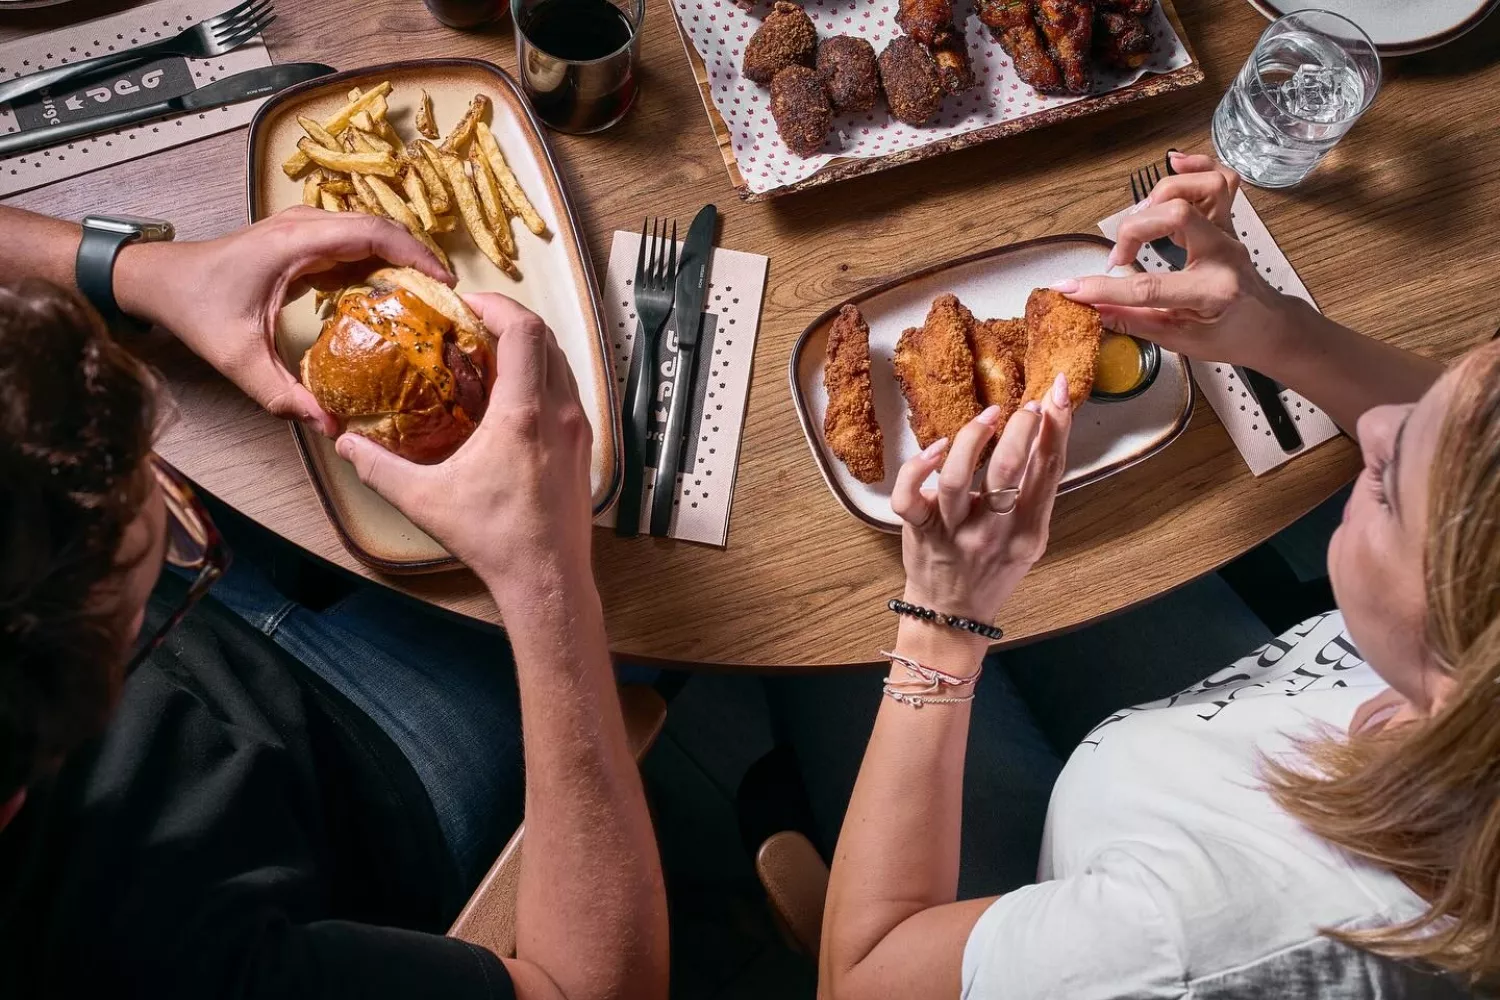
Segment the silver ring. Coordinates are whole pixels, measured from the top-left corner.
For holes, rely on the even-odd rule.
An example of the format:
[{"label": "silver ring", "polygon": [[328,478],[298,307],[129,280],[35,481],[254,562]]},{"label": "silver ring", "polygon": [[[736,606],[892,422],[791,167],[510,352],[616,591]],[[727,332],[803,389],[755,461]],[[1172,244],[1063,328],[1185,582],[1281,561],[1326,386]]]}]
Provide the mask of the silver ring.
[{"label": "silver ring", "polygon": [[1005,488],[982,491],[981,496],[992,512],[1002,516],[1012,514],[1017,507],[1020,493],[1020,487],[1007,487]]}]

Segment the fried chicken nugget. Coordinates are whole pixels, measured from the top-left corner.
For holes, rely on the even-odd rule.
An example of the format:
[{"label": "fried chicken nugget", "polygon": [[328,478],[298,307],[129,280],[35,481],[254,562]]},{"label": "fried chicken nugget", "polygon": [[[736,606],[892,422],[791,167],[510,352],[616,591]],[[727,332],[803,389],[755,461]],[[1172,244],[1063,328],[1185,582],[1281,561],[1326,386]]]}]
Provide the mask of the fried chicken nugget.
[{"label": "fried chicken nugget", "polygon": [[1025,362],[1027,347],[1027,327],[1024,319],[992,319],[976,322],[972,335],[971,346],[974,354],[977,386],[983,406],[998,406],[1002,409],[998,426],[1003,427],[1021,404],[1025,388]]},{"label": "fried chicken nugget", "polygon": [[800,64],[782,69],[771,83],[771,113],[780,137],[789,150],[801,157],[813,157],[820,152],[832,122],[833,110],[817,72]]},{"label": "fried chicken nugget", "polygon": [[875,106],[880,90],[876,57],[873,46],[865,39],[852,36],[836,36],[820,42],[816,57],[816,68],[834,110],[839,114],[861,113]]},{"label": "fried chicken nugget", "polygon": [[813,66],[817,44],[816,28],[804,9],[798,4],[778,0],[745,46],[742,71],[745,76],[757,84],[767,87],[781,70],[794,65]]},{"label": "fried chicken nugget", "polygon": [[1068,299],[1058,292],[1047,289],[1036,289],[1029,296],[1026,307],[1027,346],[1025,364],[1026,388],[1022,403],[1041,399],[1051,387],[1059,371],[1066,374],[1071,405],[1075,409],[1087,398],[1093,387],[1102,333],[1102,323],[1098,310]]},{"label": "fried chicken nugget", "polygon": [[941,437],[953,438],[961,428],[982,411],[975,390],[975,368],[970,339],[975,323],[972,313],[952,294],[944,294],[935,299],[923,325],[907,329],[898,342],[893,359],[894,371],[910,410],[909,423],[920,446],[924,449]]},{"label": "fried chicken nugget", "polygon": [[878,58],[881,81],[893,118],[910,125],[923,125],[938,112],[943,94],[939,67],[928,49],[909,36],[901,35],[891,40]]},{"label": "fried chicken nugget", "polygon": [[824,423],[824,438],[830,449],[859,481],[870,484],[881,482],[885,477],[883,434],[874,410],[869,353],[869,328],[857,306],[844,305],[833,323],[828,337],[823,381],[828,400]]}]

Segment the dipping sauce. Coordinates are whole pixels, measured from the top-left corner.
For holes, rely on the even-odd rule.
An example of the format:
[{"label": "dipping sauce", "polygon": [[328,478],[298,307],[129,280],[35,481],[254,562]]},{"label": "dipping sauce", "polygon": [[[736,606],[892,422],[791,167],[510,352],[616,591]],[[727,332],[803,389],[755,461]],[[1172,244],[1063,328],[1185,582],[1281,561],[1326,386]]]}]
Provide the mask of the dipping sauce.
[{"label": "dipping sauce", "polygon": [[1139,385],[1145,373],[1141,349],[1135,340],[1127,335],[1106,332],[1101,340],[1094,386],[1095,391],[1115,395],[1129,392]]}]

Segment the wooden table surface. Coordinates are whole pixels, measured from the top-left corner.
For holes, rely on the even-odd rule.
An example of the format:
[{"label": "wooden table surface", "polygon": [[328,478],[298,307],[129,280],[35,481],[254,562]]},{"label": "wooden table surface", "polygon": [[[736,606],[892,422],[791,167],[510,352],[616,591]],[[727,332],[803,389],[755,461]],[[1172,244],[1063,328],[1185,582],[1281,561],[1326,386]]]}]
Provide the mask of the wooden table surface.
[{"label": "wooden table surface", "polygon": [[[687,220],[707,200],[723,211],[722,245],[771,258],[727,549],[595,533],[595,563],[614,649],[635,658],[771,667],[871,662],[894,624],[883,603],[902,588],[899,541],[862,526],[842,510],[820,478],[794,416],[785,374],[790,346],[806,324],[830,304],[870,284],[935,261],[1045,234],[1084,231],[1125,204],[1127,171],[1168,149],[1206,150],[1210,113],[1266,23],[1242,0],[1179,0],[1177,8],[1208,77],[1198,88],[766,204],[741,205],[731,191],[666,1],[650,0],[643,41],[644,93],[622,126],[597,137],[553,137],[596,262],[603,266],[614,230],[634,228],[648,211]],[[1385,90],[1365,117],[1306,185],[1286,193],[1251,191],[1253,202],[1326,313],[1368,333],[1446,360],[1487,339],[1500,323],[1500,30],[1500,16],[1444,51],[1387,62]],[[1000,615],[1010,640],[1023,640],[1081,625],[1177,587],[1263,541],[1348,482],[1360,466],[1355,447],[1341,438],[1253,479],[1213,412],[1201,402],[1187,432],[1161,455],[1058,503],[1050,551]],[[315,499],[288,432],[193,359],[173,357],[165,365],[181,410],[160,449],[207,489],[314,554],[369,576],[341,547]],[[167,216],[185,239],[212,237],[245,223],[245,133],[241,130],[13,197],[6,203],[75,219],[92,210]],[[269,40],[276,61],[316,59],[346,68],[423,56],[478,56],[514,68],[510,28],[465,35],[437,26],[417,0],[282,0]],[[476,617],[496,619],[495,607],[470,575],[458,573],[386,581],[427,601]],[[49,10],[0,14],[0,40],[130,6],[81,2]]]}]

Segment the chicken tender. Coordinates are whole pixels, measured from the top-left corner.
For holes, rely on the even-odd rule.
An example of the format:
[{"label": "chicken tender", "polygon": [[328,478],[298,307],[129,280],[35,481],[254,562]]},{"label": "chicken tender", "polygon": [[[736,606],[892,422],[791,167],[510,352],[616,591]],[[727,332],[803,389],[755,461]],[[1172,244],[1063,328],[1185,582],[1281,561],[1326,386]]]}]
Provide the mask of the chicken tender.
[{"label": "chicken tender", "polygon": [[817,44],[816,28],[802,7],[794,3],[778,0],[745,46],[743,61],[743,74],[758,85],[769,86],[780,71],[792,65],[813,66]]},{"label": "chicken tender", "polygon": [[875,415],[869,356],[869,328],[857,306],[844,305],[834,321],[828,337],[823,381],[828,399],[824,422],[824,438],[830,449],[859,481],[871,484],[881,482],[885,477],[883,434]]},{"label": "chicken tender", "polygon": [[1027,350],[1027,327],[1024,319],[992,319],[976,322],[970,344],[974,353],[977,386],[982,406],[999,406],[1001,410],[999,426],[1003,426],[1021,405],[1025,387],[1025,361]]},{"label": "chicken tender", "polygon": [[1029,296],[1026,307],[1027,346],[1025,362],[1026,387],[1022,403],[1039,400],[1049,391],[1059,372],[1066,373],[1071,405],[1076,409],[1090,394],[1095,379],[1102,329],[1101,315],[1094,308],[1069,300],[1060,293],[1047,289],[1036,289]]},{"label": "chicken tender", "polygon": [[824,40],[818,47],[816,58],[816,69],[835,112],[840,114],[861,113],[873,107],[879,94],[879,80],[875,51],[866,39],[852,36],[837,36]]},{"label": "chicken tender", "polygon": [[781,70],[771,83],[771,113],[782,141],[791,152],[802,157],[815,156],[820,152],[832,122],[832,107],[815,70],[797,64]]},{"label": "chicken tender", "polygon": [[976,9],[979,17],[1009,56],[1021,80],[1042,94],[1054,94],[1063,92],[1063,80],[1057,65],[1047,51],[1031,11],[1031,0],[976,0]]},{"label": "chicken tender", "polygon": [[961,428],[982,412],[975,390],[975,367],[970,341],[975,322],[969,310],[951,293],[935,298],[923,326],[906,329],[898,342],[893,359],[895,373],[909,408],[909,424],[920,446],[925,448],[942,437],[953,438]]},{"label": "chicken tender", "polygon": [[895,37],[880,55],[878,60],[881,80],[892,115],[898,120],[911,125],[923,125],[939,110],[943,94],[938,66],[928,49],[909,36],[903,35]]}]

